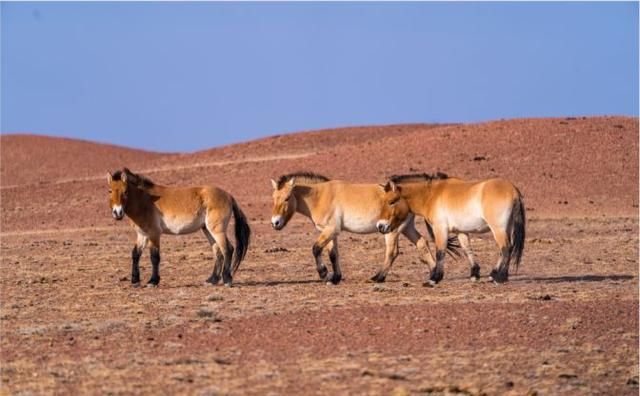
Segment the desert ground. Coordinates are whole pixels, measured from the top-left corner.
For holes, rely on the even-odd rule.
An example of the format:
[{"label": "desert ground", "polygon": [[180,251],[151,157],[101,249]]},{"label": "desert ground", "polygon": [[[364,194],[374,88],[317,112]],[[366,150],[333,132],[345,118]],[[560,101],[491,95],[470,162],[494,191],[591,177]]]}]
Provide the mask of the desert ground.
[{"label": "desert ground", "polygon": [[[638,118],[621,117],[568,117],[562,118],[504,120],[477,124],[373,126],[287,134],[193,153],[154,153],[82,141],[31,135],[0,136],[1,291],[1,394],[390,394],[479,395],[638,394]],[[495,285],[486,278],[499,255],[490,234],[471,239],[483,271],[481,282],[469,282],[467,261],[447,258],[444,281],[433,288],[422,287],[428,271],[407,239],[401,239],[401,253],[385,283],[367,282],[383,261],[384,243],[381,235],[340,234],[343,282],[335,287],[319,280],[310,250],[317,233],[309,220],[298,215],[280,232],[270,228],[271,190],[269,179],[296,170],[316,171],[331,178],[362,182],[381,182],[391,174],[440,171],[470,180],[501,176],[514,182],[524,194],[528,220],[524,262],[506,285]],[[126,221],[114,221],[108,205],[106,173],[125,166],[165,185],[217,185],[233,194],[249,219],[253,234],[249,252],[230,288],[204,284],[213,267],[213,254],[203,234],[163,237],[160,287],[135,289],[130,282],[130,254],[136,235]],[[140,260],[143,282],[150,276],[149,253]]]}]

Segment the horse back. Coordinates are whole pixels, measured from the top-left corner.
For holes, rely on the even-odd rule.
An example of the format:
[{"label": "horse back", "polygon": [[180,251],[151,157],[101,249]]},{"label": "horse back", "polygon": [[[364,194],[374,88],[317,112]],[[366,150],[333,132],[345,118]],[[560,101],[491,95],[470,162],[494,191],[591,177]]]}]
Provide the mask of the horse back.
[{"label": "horse back", "polygon": [[[463,181],[458,179],[442,181],[440,186],[436,187],[433,203],[433,210],[442,213],[446,213],[448,217],[456,218],[456,222],[471,222],[475,224],[474,218],[483,219],[489,222],[496,222],[501,223],[507,220],[509,214],[514,201],[519,197],[519,192],[513,184],[505,179],[494,178],[480,181]],[[477,226],[481,228],[479,222]]]},{"label": "horse back", "polygon": [[382,196],[380,188],[377,184],[357,184],[334,180],[332,181],[314,185],[316,196],[314,208],[310,208],[314,218],[323,221],[327,221],[337,214],[341,216],[340,222],[344,225],[350,225],[355,229],[368,229],[375,226],[375,222],[380,212],[382,203]]},{"label": "horse back", "polygon": [[164,187],[159,191],[157,191],[157,198],[154,204],[164,215],[182,216],[183,215],[194,215],[203,211],[218,210],[224,210],[228,211],[231,209],[232,199],[230,195],[223,190],[219,188],[211,186],[201,186],[197,187]]}]

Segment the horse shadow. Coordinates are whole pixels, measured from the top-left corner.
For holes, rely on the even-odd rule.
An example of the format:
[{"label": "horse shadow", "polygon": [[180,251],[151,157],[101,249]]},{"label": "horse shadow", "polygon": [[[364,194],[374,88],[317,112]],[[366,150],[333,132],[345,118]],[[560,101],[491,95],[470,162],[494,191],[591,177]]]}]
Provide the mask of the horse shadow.
[{"label": "horse shadow", "polygon": [[234,282],[234,286],[265,286],[267,287],[283,285],[297,285],[314,284],[325,283],[326,281],[320,279],[316,279],[312,280],[306,279],[308,280],[276,280],[254,281],[242,281]]},{"label": "horse shadow", "polygon": [[[319,279],[317,280],[294,280],[252,281],[233,281],[233,287],[254,287],[259,286],[270,287],[282,285],[295,285],[314,284],[325,283],[325,281]],[[200,282],[171,285],[163,285],[163,288],[169,289],[188,288],[193,288],[210,287],[208,288],[225,287],[222,283],[216,285],[212,285],[204,281]]]},{"label": "horse shadow", "polygon": [[565,276],[534,277],[526,277],[510,280],[512,282],[530,282],[553,283],[578,282],[593,282],[616,281],[625,281],[634,279],[636,276],[623,274],[605,275],[599,275],[585,274],[587,275]]}]

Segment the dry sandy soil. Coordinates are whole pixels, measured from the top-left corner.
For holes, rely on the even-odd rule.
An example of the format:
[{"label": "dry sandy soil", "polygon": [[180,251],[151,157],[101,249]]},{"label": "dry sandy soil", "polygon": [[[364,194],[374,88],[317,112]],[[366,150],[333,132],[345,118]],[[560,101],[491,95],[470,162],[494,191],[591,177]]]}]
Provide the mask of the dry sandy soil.
[{"label": "dry sandy soil", "polygon": [[[402,125],[337,129],[280,136],[188,154],[160,154],[65,139],[18,135],[0,136],[1,218],[1,394],[82,393],[131,394],[484,394],[638,394],[638,119],[621,117],[571,118],[510,120],[470,125]],[[408,241],[401,240],[401,254],[385,284],[367,283],[382,262],[383,242],[380,235],[341,235],[341,253],[344,281],[338,286],[327,286],[317,278],[311,253],[315,232],[308,220],[298,217],[279,233],[269,227],[271,199],[269,178],[301,168],[352,181],[377,182],[394,173],[442,171],[469,179],[499,176],[512,180],[524,192],[529,223],[523,264],[508,284],[496,286],[484,278],[498,255],[490,236],[472,240],[482,266],[483,281],[469,283],[467,263],[447,259],[445,280],[435,288],[421,287],[427,271]],[[157,288],[133,288],[130,284],[130,252],[135,234],[126,223],[112,220],[107,202],[106,171],[126,166],[166,185],[215,184],[233,193],[249,217],[254,235],[248,256],[237,274],[233,289],[203,284],[212,269],[212,254],[203,234],[163,238],[162,284]],[[143,277],[149,277],[150,267],[146,253],[141,262]]]}]

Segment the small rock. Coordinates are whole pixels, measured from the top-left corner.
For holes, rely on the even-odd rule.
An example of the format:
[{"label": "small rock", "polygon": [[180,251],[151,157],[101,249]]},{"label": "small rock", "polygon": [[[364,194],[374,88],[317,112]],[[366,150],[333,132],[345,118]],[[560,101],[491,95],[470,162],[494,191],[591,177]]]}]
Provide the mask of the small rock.
[{"label": "small rock", "polygon": [[273,247],[275,248],[271,248],[265,249],[264,253],[274,253],[285,252],[289,252],[288,249],[281,247]]}]

